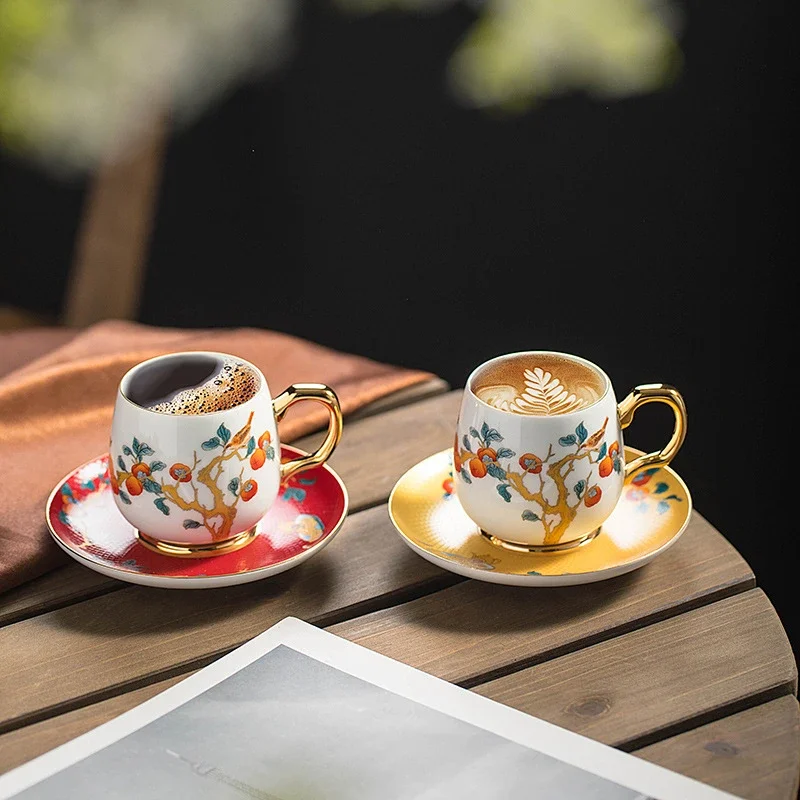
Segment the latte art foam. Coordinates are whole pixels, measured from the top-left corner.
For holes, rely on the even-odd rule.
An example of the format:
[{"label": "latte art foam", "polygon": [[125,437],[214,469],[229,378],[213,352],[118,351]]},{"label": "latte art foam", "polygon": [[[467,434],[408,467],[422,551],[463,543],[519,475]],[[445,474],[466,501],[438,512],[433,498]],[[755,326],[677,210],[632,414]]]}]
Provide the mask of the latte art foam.
[{"label": "latte art foam", "polygon": [[472,389],[476,396],[486,404],[504,411],[526,415],[551,416],[569,413],[591,405],[599,400],[605,390],[605,381],[599,373],[584,363],[552,354],[530,354],[502,360],[494,364],[490,364],[473,379]]},{"label": "latte art foam", "polygon": [[169,393],[153,402],[142,404],[148,409],[163,413],[179,415],[195,415],[230,409],[248,401],[254,396],[260,387],[259,375],[248,365],[240,361],[223,360],[212,376],[199,385],[176,387],[175,391]]}]

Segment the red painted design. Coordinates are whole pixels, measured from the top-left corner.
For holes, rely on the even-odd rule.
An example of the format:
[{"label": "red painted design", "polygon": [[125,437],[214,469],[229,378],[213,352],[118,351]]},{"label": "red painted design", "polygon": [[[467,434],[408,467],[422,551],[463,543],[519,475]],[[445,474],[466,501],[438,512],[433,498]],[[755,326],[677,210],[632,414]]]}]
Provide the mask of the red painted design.
[{"label": "red painted design", "polygon": [[[107,456],[103,456],[75,470],[53,497],[47,512],[54,535],[71,549],[79,550],[81,557],[110,568],[167,577],[209,577],[236,574],[278,565],[311,548],[316,547],[337,528],[346,507],[345,493],[335,474],[323,465],[297,475],[289,482],[290,498],[286,498],[287,486],[258,526],[259,534],[252,543],[238,551],[209,558],[183,559],[158,554],[142,546],[135,537],[132,526],[121,516],[113,501]],[[281,460],[292,459],[304,454],[294,448],[281,446]]]}]

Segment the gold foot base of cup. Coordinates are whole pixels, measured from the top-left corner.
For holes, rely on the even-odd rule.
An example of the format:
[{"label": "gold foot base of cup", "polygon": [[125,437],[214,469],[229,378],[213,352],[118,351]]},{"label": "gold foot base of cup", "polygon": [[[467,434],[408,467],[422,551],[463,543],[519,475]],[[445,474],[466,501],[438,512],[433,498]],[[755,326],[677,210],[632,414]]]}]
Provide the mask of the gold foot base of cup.
[{"label": "gold foot base of cup", "polygon": [[257,536],[257,527],[253,526],[252,528],[233,537],[220,542],[189,545],[181,545],[159,541],[137,530],[136,535],[141,544],[152,551],[166,555],[185,558],[195,558],[210,557],[232,552],[242,548],[251,542]]},{"label": "gold foot base of cup", "polygon": [[574,549],[590,543],[600,532],[602,528],[598,528],[578,539],[566,542],[549,545],[537,545],[517,543],[504,540],[485,531],[480,530],[481,535],[494,545],[516,552],[531,553],[559,553]]}]

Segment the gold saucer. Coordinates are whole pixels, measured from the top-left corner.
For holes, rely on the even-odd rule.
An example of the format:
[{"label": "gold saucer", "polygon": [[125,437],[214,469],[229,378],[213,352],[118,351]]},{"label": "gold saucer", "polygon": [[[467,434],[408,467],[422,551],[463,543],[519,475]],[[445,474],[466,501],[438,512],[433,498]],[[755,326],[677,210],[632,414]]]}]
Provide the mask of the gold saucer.
[{"label": "gold saucer", "polygon": [[[553,586],[589,583],[614,577],[641,567],[674,544],[685,530],[691,515],[692,503],[688,487],[671,467],[646,469],[626,479],[621,499],[608,520],[580,546],[549,553],[531,552],[523,547],[497,546],[466,514],[453,491],[452,468],[452,450],[448,449],[424,459],[405,473],[396,484],[389,499],[390,518],[407,545],[422,557],[448,570],[475,579],[504,584],[528,586]],[[626,447],[626,460],[641,455],[640,451]]]}]

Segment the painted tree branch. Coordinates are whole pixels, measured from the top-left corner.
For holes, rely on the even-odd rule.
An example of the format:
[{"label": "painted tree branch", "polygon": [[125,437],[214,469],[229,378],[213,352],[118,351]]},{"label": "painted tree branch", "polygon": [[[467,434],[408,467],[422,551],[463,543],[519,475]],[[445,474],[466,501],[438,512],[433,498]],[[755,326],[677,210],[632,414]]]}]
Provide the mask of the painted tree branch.
[{"label": "painted tree branch", "polygon": [[[554,544],[559,542],[577,515],[579,506],[588,491],[591,478],[591,467],[585,480],[580,481],[573,487],[567,486],[567,479],[584,459],[592,466],[607,453],[607,447],[600,442],[604,438],[608,418],[600,429],[590,436],[581,422],[575,433],[558,440],[561,445],[577,448],[553,462],[553,445],[549,444],[546,458],[542,460],[530,452],[520,457],[521,472],[502,465],[499,459],[516,457],[516,453],[506,448],[495,449],[494,444],[504,440],[500,433],[484,424],[480,433],[470,428],[470,434],[482,446],[476,451],[456,441],[455,450],[458,471],[465,475],[464,469],[467,464],[474,479],[480,479],[489,473],[499,481],[498,492],[507,502],[512,502],[508,488],[513,489],[522,499],[537,506],[538,514],[524,512],[529,520],[541,522],[544,530],[544,544]],[[528,474],[538,475],[539,483],[538,491],[531,490],[524,481]],[[576,499],[574,505],[569,502],[573,493]],[[469,443],[466,434],[463,440],[465,445]],[[547,496],[545,491],[554,487]]]},{"label": "painted tree branch", "polygon": [[[234,458],[243,463],[248,456],[240,451],[247,448],[253,414],[252,411],[245,426],[227,443],[223,446],[222,452],[215,456],[197,472],[197,483],[207,488],[211,496],[212,504],[209,508],[199,501],[199,488],[195,482],[194,471],[200,461],[195,450],[194,463],[191,470],[193,476],[190,483],[194,496],[191,500],[182,497],[179,491],[180,481],[170,484],[162,481],[161,487],[165,496],[181,510],[200,514],[203,520],[202,524],[211,535],[214,542],[228,538],[237,512],[240,495],[237,491],[230,502],[226,502],[226,494],[218,483],[226,462]],[[243,467],[239,474],[239,485],[243,474]]]}]

